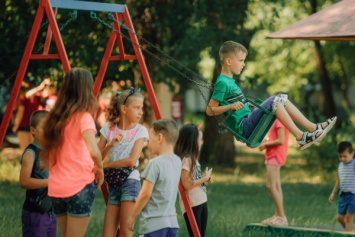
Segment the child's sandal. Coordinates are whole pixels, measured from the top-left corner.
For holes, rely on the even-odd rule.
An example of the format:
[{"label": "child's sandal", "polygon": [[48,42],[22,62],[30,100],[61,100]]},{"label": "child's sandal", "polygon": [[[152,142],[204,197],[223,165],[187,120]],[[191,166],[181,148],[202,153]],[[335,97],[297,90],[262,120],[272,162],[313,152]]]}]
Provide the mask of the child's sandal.
[{"label": "child's sandal", "polygon": [[314,144],[316,142],[317,142],[320,136],[320,134],[317,138],[316,134],[317,135],[319,131],[317,130],[315,130],[315,131],[311,133],[309,132],[303,132],[303,134],[301,140],[297,140],[297,142],[300,146],[300,149],[303,150]]},{"label": "child's sandal", "polygon": [[319,142],[321,142],[327,133],[332,129],[336,122],[337,118],[336,116],[334,117],[330,119],[330,118],[326,120],[327,124],[328,125],[324,128],[323,129],[322,123],[318,123],[317,122],[315,131],[312,132],[315,133],[321,133],[321,134],[317,140]]}]

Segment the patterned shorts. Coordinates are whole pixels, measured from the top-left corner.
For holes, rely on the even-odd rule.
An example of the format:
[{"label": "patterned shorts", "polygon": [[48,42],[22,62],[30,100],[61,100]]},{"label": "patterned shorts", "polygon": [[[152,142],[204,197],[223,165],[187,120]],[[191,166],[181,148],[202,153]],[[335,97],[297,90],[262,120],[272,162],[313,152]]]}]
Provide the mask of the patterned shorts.
[{"label": "patterned shorts", "polygon": [[73,196],[66,198],[52,198],[53,211],[56,216],[62,216],[66,215],[79,217],[90,216],[92,211],[94,201],[97,189],[97,183],[93,182],[88,184],[78,193]]},{"label": "patterned shorts", "polygon": [[275,113],[275,112],[280,105],[280,104],[284,106],[286,109],[286,104],[288,97],[288,95],[286,94],[279,94],[275,96],[272,106],[272,112]]}]

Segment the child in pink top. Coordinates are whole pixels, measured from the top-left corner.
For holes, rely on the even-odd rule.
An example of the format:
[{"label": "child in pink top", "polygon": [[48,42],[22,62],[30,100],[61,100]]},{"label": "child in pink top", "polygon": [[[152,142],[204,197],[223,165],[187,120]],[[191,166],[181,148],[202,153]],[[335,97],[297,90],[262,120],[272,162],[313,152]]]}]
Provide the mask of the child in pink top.
[{"label": "child in pink top", "polygon": [[97,188],[103,183],[103,169],[101,153],[96,143],[95,136],[96,132],[94,120],[95,114],[98,108],[96,99],[92,93],[93,83],[93,79],[90,72],[81,68],[73,68],[67,72],[60,90],[57,101],[49,114],[45,124],[44,139],[45,141],[44,148],[50,152],[50,169],[48,181],[48,195],[52,197],[53,203],[53,211],[56,216],[58,225],[62,236],[74,236],[79,237],[84,236],[89,223],[90,217]]},{"label": "child in pink top", "polygon": [[266,149],[265,157],[265,161],[267,172],[267,187],[272,197],[275,207],[275,215],[263,221],[262,223],[268,225],[288,225],[288,222],[284,212],[283,201],[283,195],[281,186],[280,171],[280,167],[284,165],[286,161],[287,156],[288,142],[289,131],[285,127],[280,121],[276,119],[274,123],[270,129],[268,138],[260,145],[259,150],[261,151]]},{"label": "child in pink top", "polygon": [[[192,124],[185,124],[180,130],[178,139],[175,146],[175,154],[179,156],[182,160],[181,180],[184,188],[187,193],[201,237],[204,237],[206,232],[208,212],[206,187],[204,183],[212,181],[211,177],[212,169],[206,167],[205,176],[202,175],[201,166],[198,161],[199,152],[203,142],[203,135],[196,125]],[[180,197],[180,205],[190,236],[194,236],[183,204]]]}]

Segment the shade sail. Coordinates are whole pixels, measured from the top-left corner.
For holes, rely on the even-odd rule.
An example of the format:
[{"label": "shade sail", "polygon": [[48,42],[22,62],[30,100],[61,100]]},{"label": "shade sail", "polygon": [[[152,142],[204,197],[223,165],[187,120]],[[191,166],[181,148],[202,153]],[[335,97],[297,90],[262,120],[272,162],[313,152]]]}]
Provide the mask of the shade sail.
[{"label": "shade sail", "polygon": [[285,39],[294,39],[317,40],[342,41],[355,41],[355,0],[343,0],[300,21],[286,28],[270,34],[266,38]]}]

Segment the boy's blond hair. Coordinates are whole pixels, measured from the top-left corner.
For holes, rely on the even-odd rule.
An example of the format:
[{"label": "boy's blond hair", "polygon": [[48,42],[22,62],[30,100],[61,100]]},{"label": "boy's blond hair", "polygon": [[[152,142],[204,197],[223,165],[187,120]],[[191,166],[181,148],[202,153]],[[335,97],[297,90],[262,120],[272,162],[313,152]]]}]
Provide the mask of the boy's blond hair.
[{"label": "boy's blond hair", "polygon": [[168,144],[175,145],[176,142],[179,134],[179,130],[178,129],[177,124],[173,119],[163,118],[165,119],[158,120],[153,123],[151,127],[153,129],[156,134],[162,134]]},{"label": "boy's blond hair", "polygon": [[219,52],[219,56],[221,64],[223,65],[225,59],[232,56],[232,54],[236,54],[240,52],[247,54],[248,54],[248,52],[246,48],[242,45],[236,42],[232,41],[225,41],[221,46]]}]

